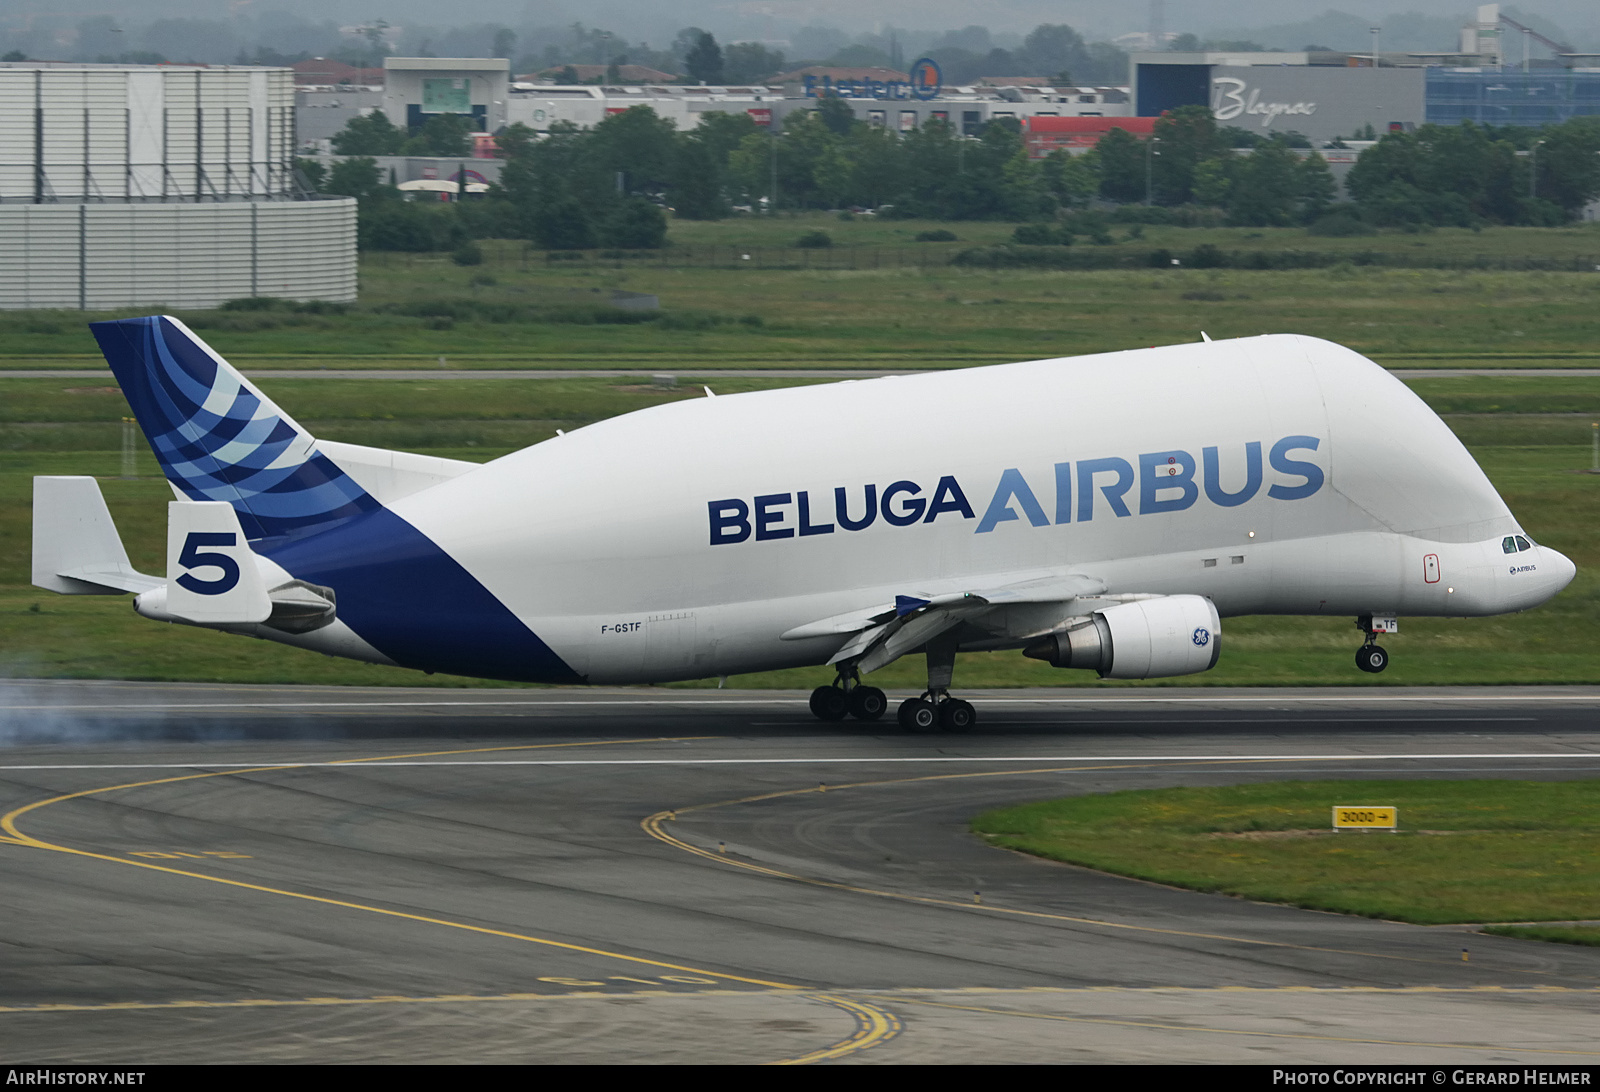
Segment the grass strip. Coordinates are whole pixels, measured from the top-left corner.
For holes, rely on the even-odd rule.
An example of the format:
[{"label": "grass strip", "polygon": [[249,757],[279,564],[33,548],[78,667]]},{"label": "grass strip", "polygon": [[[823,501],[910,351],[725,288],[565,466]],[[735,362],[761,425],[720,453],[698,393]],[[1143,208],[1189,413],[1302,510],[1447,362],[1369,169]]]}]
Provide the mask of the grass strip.
[{"label": "grass strip", "polygon": [[1600,926],[1548,926],[1492,925],[1484,927],[1481,931],[1488,934],[1548,942],[1600,947]]},{"label": "grass strip", "polygon": [[[972,829],[994,845],[1120,875],[1248,899],[1420,924],[1496,921],[1570,921],[1600,917],[1600,858],[1593,846],[1600,829],[1600,780],[1553,781],[1465,780],[1377,781],[1327,780],[1117,792],[1038,802],[986,812],[972,820]],[[1397,806],[1400,832],[1331,832],[1331,810],[1336,804]]]}]

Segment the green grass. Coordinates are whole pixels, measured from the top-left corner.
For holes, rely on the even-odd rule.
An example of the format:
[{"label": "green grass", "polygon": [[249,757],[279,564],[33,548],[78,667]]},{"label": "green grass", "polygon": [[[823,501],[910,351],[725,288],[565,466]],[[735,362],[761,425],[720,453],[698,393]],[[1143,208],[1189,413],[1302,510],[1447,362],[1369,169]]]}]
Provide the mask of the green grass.
[{"label": "green grass", "polygon": [[[1600,827],[1600,781],[1295,781],[1224,787],[1130,791],[1034,803],[988,812],[973,819],[971,828],[995,845],[1132,877],[1263,901],[1422,924],[1497,921],[1579,920],[1600,917],[1600,858],[1592,848]],[[1401,833],[1329,833],[1333,805],[1396,805]]]},{"label": "green grass", "polygon": [[[1142,238],[1128,238],[1131,225],[1111,224],[1112,251],[1145,251],[1160,247],[1180,253],[1208,243],[1225,250],[1310,250],[1352,254],[1366,251],[1451,260],[1507,256],[1535,258],[1600,257],[1600,227],[1589,222],[1556,229],[1491,227],[1481,230],[1445,228],[1418,234],[1396,230],[1346,238],[1314,236],[1302,228],[1185,228],[1145,225]],[[833,238],[834,248],[905,248],[947,253],[970,247],[1009,243],[1016,225],[1008,222],[967,222],[901,221],[862,216],[847,222],[825,212],[774,217],[738,217],[720,221],[672,221],[669,240],[680,246],[789,247],[807,230],[824,230]],[[947,229],[959,237],[952,243],[916,243],[913,238],[921,231]]]},{"label": "green grass", "polygon": [[[244,366],[435,367],[441,355],[458,367],[636,366],[684,371],[699,367],[877,366],[934,367],[1100,352],[1197,340],[1202,329],[1215,338],[1290,331],[1324,337],[1391,363],[1437,368],[1489,360],[1500,366],[1592,366],[1600,357],[1593,342],[1593,316],[1600,303],[1600,273],[1526,273],[1344,267],[1322,270],[983,271],[951,267],[842,270],[737,269],[626,263],[565,263],[492,266],[493,285],[473,285],[485,267],[461,268],[439,255],[381,255],[363,259],[360,302],[346,315],[263,312],[185,312],[182,316],[223,355]],[[557,298],[590,306],[616,288],[660,295],[664,321],[630,326],[544,321],[455,321],[448,328],[430,329],[431,318],[389,313],[388,308],[440,302],[527,309]],[[100,365],[86,321],[115,315],[70,312],[0,312],[0,368]],[[1600,231],[1578,230],[1600,244]]]},{"label": "green grass", "polygon": [[1541,926],[1495,925],[1486,927],[1481,931],[1489,934],[1558,943],[1600,947],[1600,926]]}]

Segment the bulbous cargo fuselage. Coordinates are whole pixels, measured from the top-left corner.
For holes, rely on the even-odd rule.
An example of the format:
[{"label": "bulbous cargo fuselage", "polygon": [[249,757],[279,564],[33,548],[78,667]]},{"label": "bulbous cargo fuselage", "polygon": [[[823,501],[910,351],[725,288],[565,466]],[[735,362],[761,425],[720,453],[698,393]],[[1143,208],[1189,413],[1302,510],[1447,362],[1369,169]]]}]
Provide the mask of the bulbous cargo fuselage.
[{"label": "bulbous cargo fuselage", "polygon": [[1530,543],[1470,455],[1438,417],[1401,383],[1351,350],[1305,336],[1263,337],[682,401],[600,422],[517,453],[268,555],[293,576],[338,589],[340,617],[386,658],[409,665],[515,678],[631,683],[824,663],[842,643],[837,635],[782,640],[796,626],[908,595],[934,595],[1069,572],[1095,577],[1110,592],[1209,596],[1222,613],[1474,615],[1520,610],[1544,601],[1572,579],[1570,560]]}]

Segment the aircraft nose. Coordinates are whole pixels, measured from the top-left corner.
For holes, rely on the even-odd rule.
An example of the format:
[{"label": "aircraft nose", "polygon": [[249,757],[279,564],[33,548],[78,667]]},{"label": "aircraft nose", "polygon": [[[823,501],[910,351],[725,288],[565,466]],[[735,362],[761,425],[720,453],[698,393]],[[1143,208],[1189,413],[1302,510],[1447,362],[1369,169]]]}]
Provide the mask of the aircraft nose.
[{"label": "aircraft nose", "polygon": [[1576,567],[1574,562],[1558,551],[1543,547],[1546,558],[1545,566],[1550,574],[1550,594],[1554,595],[1569,585],[1576,575]]}]

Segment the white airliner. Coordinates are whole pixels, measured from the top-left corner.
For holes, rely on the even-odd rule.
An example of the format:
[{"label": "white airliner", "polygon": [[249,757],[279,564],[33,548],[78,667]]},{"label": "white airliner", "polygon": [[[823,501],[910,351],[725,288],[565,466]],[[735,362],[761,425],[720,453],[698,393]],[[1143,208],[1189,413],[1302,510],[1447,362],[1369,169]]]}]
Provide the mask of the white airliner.
[{"label": "white airliner", "polygon": [[203,626],[380,664],[490,678],[561,683],[649,683],[812,665],[834,667],[836,683],[815,690],[811,710],[824,719],[880,717],[887,698],[860,678],[910,652],[927,655],[927,691],[899,706],[904,727],[960,729],[975,723],[973,706],[948,694],[957,651],[1016,648],[1054,665],[1132,680],[1203,672],[1218,662],[1221,617],[1246,614],[1350,615],[1366,635],[1356,665],[1380,672],[1388,661],[1374,636],[1395,631],[1398,615],[1471,616],[1519,611],[1547,601],[1575,576],[1571,560],[1530,540],[1469,454],[1440,419],[1401,383],[1355,352],[1311,337],[1269,336],[672,402],[591,425],[482,465],[315,439],[175,318],[149,317],[93,324],[94,333],[173,487],[165,576],[134,571],[92,477],[36,477],[33,583],[64,594],[136,593],[135,610],[151,619]]}]

